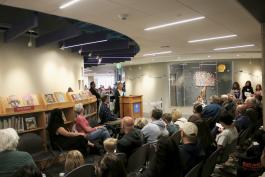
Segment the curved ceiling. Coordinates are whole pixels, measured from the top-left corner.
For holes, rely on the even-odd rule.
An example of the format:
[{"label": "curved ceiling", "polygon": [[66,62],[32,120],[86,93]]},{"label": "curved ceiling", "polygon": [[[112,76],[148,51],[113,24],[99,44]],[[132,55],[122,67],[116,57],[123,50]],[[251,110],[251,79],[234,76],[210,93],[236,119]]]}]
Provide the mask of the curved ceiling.
[{"label": "curved ceiling", "polygon": [[[166,57],[175,57],[181,55],[192,55],[211,54],[212,56],[216,54],[220,55],[221,51],[215,51],[212,49],[239,45],[254,44],[254,47],[224,50],[225,53],[256,53],[261,51],[260,24],[235,0],[143,0],[81,0],[77,3],[65,9],[59,9],[59,6],[70,0],[54,0],[50,1],[44,0],[25,0],[21,1],[13,0],[0,0],[0,4],[30,9],[60,16],[72,18],[106,27],[126,35],[133,39],[139,44],[141,51],[136,55],[135,60],[142,59],[144,54],[149,53],[165,51],[172,51],[172,53],[165,54]],[[206,18],[199,21],[177,25],[171,27],[149,31],[145,31],[144,28],[167,23],[191,18],[205,16]],[[186,41],[217,36],[229,35],[234,33],[238,37],[227,39],[210,41],[199,43],[189,43]],[[127,20],[121,20],[118,16],[121,14],[128,14]],[[148,61],[152,62],[151,57]]]}]

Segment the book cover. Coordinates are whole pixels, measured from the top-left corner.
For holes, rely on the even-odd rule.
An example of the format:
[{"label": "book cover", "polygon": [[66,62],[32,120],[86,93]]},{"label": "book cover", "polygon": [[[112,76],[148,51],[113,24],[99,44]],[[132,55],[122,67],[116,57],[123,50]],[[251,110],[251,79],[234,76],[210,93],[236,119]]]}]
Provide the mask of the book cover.
[{"label": "book cover", "polygon": [[23,104],[23,106],[30,106],[39,105],[39,103],[38,99],[36,95],[26,94],[28,95],[24,95],[22,98]]},{"label": "book cover", "polygon": [[56,103],[56,101],[53,94],[45,94],[44,97],[45,95],[45,99],[48,104]]},{"label": "book cover", "polygon": [[9,104],[10,108],[22,107],[21,106],[22,102],[20,98],[19,98],[15,95],[11,95],[7,97],[7,103]]},{"label": "book cover", "polygon": [[62,102],[66,102],[65,95],[64,93],[60,92],[55,92],[55,96],[57,100],[57,101],[61,103]]},{"label": "book cover", "polygon": [[28,117],[24,119],[25,123],[25,129],[28,130],[37,128],[36,117]]}]

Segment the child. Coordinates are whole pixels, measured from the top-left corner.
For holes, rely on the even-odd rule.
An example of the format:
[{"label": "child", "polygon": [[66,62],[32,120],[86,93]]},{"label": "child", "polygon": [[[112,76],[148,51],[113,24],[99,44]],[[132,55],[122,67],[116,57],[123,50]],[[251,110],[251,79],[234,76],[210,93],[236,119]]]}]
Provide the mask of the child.
[{"label": "child", "polygon": [[107,154],[111,153],[115,153],[117,145],[117,139],[113,138],[108,138],[103,142],[104,148]]},{"label": "child", "polygon": [[65,170],[65,174],[66,174],[72,171],[72,170],[85,164],[85,162],[82,154],[77,150],[72,150],[67,153],[64,170]]}]

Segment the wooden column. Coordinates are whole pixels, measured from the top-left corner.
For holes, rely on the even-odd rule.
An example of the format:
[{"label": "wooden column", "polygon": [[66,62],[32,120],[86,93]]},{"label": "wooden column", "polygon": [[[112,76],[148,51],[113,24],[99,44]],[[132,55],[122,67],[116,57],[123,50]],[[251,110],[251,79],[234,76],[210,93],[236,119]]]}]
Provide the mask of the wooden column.
[{"label": "wooden column", "polygon": [[263,128],[265,131],[265,100],[264,102],[265,91],[264,86],[265,88],[265,23],[261,24],[261,37],[262,41],[261,39],[262,46],[261,44],[262,48],[262,78],[263,94]]}]

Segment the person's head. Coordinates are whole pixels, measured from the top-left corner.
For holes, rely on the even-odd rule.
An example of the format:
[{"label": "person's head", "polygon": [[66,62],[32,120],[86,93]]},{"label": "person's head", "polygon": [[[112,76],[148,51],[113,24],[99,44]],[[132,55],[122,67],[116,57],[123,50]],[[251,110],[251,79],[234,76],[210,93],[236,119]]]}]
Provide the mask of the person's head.
[{"label": "person's head", "polygon": [[118,157],[113,154],[107,154],[96,164],[95,168],[95,172],[97,177],[126,177],[126,171],[124,165],[120,159]]},{"label": "person's head", "polygon": [[183,144],[192,143],[196,143],[197,139],[198,129],[196,125],[194,123],[190,122],[185,122],[187,123],[184,123],[181,129],[181,137]]},{"label": "person's head", "polygon": [[152,110],[151,118],[155,120],[158,120],[162,118],[163,112],[161,109],[155,108]]},{"label": "person's head", "polygon": [[202,103],[203,102],[203,98],[200,94],[196,99],[196,101]]},{"label": "person's head", "polygon": [[261,158],[261,163],[264,168],[265,166],[265,149],[264,147]]},{"label": "person's head", "polygon": [[219,104],[220,102],[220,98],[216,95],[214,95],[210,97],[210,103],[212,103]]},{"label": "person's head", "polygon": [[230,114],[227,112],[222,112],[219,118],[219,121],[221,125],[225,128],[230,127],[233,123],[233,121],[234,117]]},{"label": "person's head", "polygon": [[0,152],[11,150],[16,150],[19,140],[19,137],[16,131],[14,131],[16,130],[12,128],[8,128],[6,129],[0,129]]},{"label": "person's head", "polygon": [[109,99],[108,95],[103,95],[101,98],[102,102],[108,104],[109,103]]},{"label": "person's head", "polygon": [[240,86],[238,82],[234,82],[232,88],[234,91],[235,89],[240,90]]},{"label": "person's head", "polygon": [[90,81],[90,86],[91,88],[95,88],[96,86],[94,81],[92,81],[91,83]]},{"label": "person's head", "polygon": [[53,125],[55,124],[60,125],[64,124],[64,121],[62,117],[62,111],[59,109],[55,109],[51,111],[51,115],[50,118],[48,122],[48,130],[51,131]]},{"label": "person's head", "polygon": [[82,154],[77,150],[72,150],[68,152],[66,158],[64,169],[66,173],[67,173],[78,167],[79,167],[85,164],[85,162]]},{"label": "person's head", "polygon": [[251,87],[251,81],[246,81],[245,86]]},{"label": "person's head", "polygon": [[141,129],[146,125],[148,124],[148,120],[145,118],[137,118],[136,117],[135,122],[134,124],[136,128]]},{"label": "person's head", "polygon": [[245,104],[246,108],[255,108],[257,104],[256,99],[255,97],[249,97],[245,100]]},{"label": "person's head", "polygon": [[193,107],[193,113],[196,113],[201,114],[201,113],[203,109],[202,104],[200,103],[195,103]]},{"label": "person's head", "polygon": [[261,84],[257,84],[256,87],[256,91],[261,91],[262,89],[262,88]]},{"label": "person's head", "polygon": [[236,116],[240,116],[240,115],[244,114],[245,108],[245,106],[243,105],[238,105],[236,109]]},{"label": "person's head", "polygon": [[228,98],[228,100],[229,102],[234,101],[235,101],[235,96],[232,94],[227,94]]},{"label": "person's head", "polygon": [[221,94],[220,100],[220,104],[226,103],[228,100],[228,95],[224,94],[222,96]]},{"label": "person's head", "polygon": [[169,113],[164,113],[162,116],[163,121],[167,124],[169,124],[172,120],[172,115]]},{"label": "person's head", "polygon": [[123,85],[120,81],[117,85],[117,87],[120,91],[121,89],[122,91]]},{"label": "person's head", "polygon": [[121,122],[121,128],[125,134],[129,133],[134,127],[134,119],[131,117],[127,116],[123,118]]},{"label": "person's head", "polygon": [[74,109],[74,110],[78,115],[83,114],[84,110],[83,104],[81,103],[77,103],[79,104],[75,104]]},{"label": "person's head", "polygon": [[172,121],[175,122],[180,118],[182,117],[182,112],[178,110],[173,110],[171,114],[172,116]]},{"label": "person's head", "polygon": [[68,87],[68,91],[66,92],[73,92],[73,89],[70,87]]},{"label": "person's head", "polygon": [[116,149],[117,143],[117,139],[113,138],[107,138],[103,143],[105,151],[109,153],[114,153]]},{"label": "person's head", "polygon": [[42,177],[42,174],[40,170],[36,166],[32,164],[33,165],[26,165],[20,168],[16,171],[12,177]]}]

